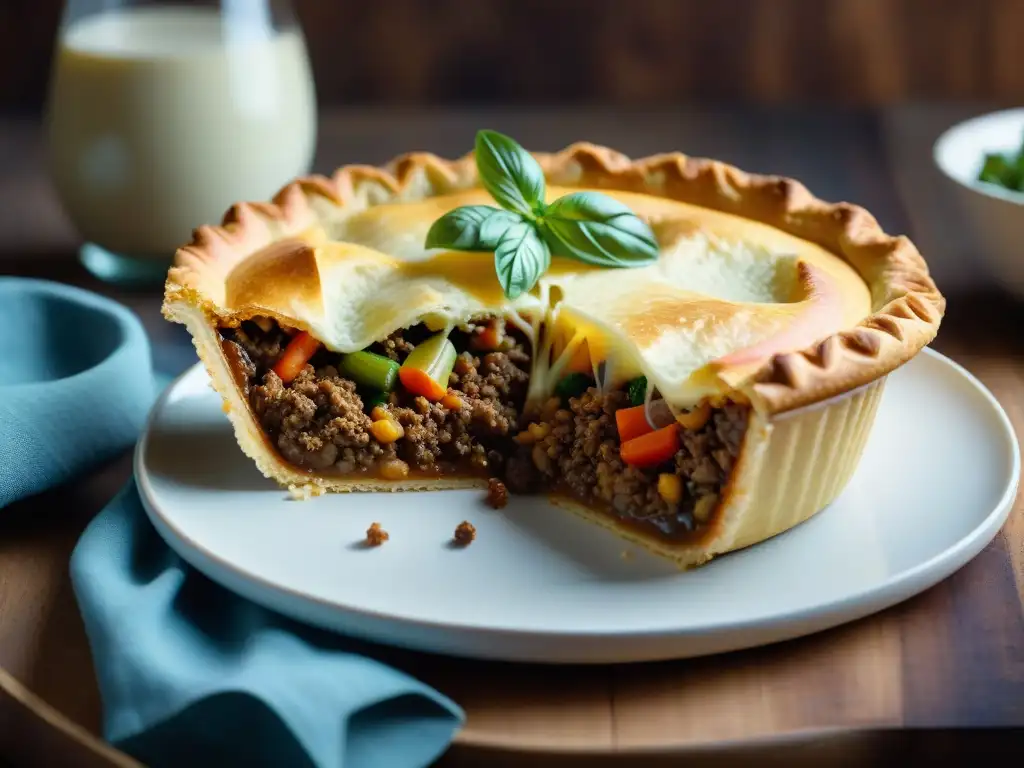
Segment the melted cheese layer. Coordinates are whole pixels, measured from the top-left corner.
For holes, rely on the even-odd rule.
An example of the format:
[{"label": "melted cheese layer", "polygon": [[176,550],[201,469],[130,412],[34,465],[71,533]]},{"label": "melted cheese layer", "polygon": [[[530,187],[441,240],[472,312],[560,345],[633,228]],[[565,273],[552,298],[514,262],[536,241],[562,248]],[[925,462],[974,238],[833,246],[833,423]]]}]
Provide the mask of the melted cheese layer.
[{"label": "melted cheese layer", "polygon": [[[644,372],[672,404],[687,408],[705,396],[728,388],[715,361],[727,361],[735,384],[738,372],[753,371],[769,355],[802,347],[857,322],[871,312],[869,289],[851,266],[823,248],[752,220],[649,195],[605,190],[650,223],[663,252],[657,264],[635,269],[603,269],[556,257],[534,291],[509,302],[495,278],[493,254],[427,250],[422,246],[431,223],[448,211],[461,205],[494,204],[482,189],[414,202],[373,206],[337,222],[328,233],[311,233],[301,242],[280,243],[246,260],[228,279],[227,305],[235,311],[271,312],[305,328],[332,349],[343,353],[363,348],[399,328],[422,322],[438,330],[481,314],[532,316],[535,349],[547,349],[536,334],[541,322],[585,335],[596,364],[598,355],[615,361],[615,380]],[[536,353],[533,392],[550,391],[549,360]],[[574,190],[554,187],[547,191],[550,200]]]}]

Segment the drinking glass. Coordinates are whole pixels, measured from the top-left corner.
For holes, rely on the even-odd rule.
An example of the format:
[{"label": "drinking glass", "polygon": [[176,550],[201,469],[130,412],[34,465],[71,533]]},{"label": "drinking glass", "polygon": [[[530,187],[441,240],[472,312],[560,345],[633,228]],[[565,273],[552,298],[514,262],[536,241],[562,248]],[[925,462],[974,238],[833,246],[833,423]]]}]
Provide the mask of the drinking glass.
[{"label": "drinking glass", "polygon": [[174,0],[67,0],[62,17],[47,110],[51,174],[62,205],[85,242],[80,251],[81,260],[97,277],[114,282],[161,282],[177,247],[188,241],[195,226],[218,223],[229,206],[239,200],[266,200],[291,178],[310,171],[316,135],[316,96],[304,39],[288,0]]}]

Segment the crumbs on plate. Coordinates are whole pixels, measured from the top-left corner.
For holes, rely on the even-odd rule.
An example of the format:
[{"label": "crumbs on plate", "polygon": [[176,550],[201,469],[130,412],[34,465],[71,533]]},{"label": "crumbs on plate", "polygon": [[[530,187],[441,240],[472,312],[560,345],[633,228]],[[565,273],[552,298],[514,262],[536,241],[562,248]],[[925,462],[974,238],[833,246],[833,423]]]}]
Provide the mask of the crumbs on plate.
[{"label": "crumbs on plate", "polygon": [[454,542],[461,546],[466,546],[475,540],[476,530],[474,526],[467,521],[464,521],[456,527],[454,534]]},{"label": "crumbs on plate", "polygon": [[501,509],[506,506],[508,499],[508,491],[504,483],[500,480],[496,478],[489,478],[488,485],[487,503],[495,509]]},{"label": "crumbs on plate", "polygon": [[366,544],[372,547],[376,547],[381,545],[390,538],[388,532],[383,529],[379,522],[373,522],[366,532]]}]

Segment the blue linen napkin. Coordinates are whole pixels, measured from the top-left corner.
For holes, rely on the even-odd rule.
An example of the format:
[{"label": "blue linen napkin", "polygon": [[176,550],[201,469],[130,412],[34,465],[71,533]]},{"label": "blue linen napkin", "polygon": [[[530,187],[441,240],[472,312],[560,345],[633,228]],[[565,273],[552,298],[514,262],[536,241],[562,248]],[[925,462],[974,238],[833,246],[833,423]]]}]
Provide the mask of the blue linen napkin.
[{"label": "blue linen napkin", "polygon": [[6,277],[0,281],[0,394],[0,507],[60,484],[113,458],[133,442],[141,429],[154,394],[149,345],[141,325],[128,309],[87,291],[48,281]]},{"label": "blue linen napkin", "polygon": [[113,744],[151,766],[207,765],[360,767],[426,766],[443,752],[459,724],[461,713],[452,702],[409,676],[347,650],[341,637],[303,627],[231,594],[189,567],[164,544],[146,517],[133,482],[88,526],[71,558],[72,577],[93,654],[105,712],[104,735]]},{"label": "blue linen napkin", "polygon": [[[71,576],[92,652],[104,710],[104,736],[116,746],[154,768],[173,765],[318,766],[340,768],[425,766],[441,754],[462,722],[463,712],[444,696],[403,673],[357,653],[343,637],[299,625],[229,593],[186,565],[159,537],[145,515],[133,480],[88,526],[71,557]],[[125,308],[88,292],[44,281],[0,278],[0,319],[18,331],[0,342],[0,507],[65,481],[126,450],[135,440],[155,395],[148,342],[139,321]]]}]

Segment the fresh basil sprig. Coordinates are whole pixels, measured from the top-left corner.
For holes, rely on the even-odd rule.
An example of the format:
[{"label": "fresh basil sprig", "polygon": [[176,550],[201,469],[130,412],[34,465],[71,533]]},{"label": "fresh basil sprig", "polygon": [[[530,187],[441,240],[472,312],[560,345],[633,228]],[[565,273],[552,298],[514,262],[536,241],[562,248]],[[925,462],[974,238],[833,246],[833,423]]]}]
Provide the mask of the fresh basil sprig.
[{"label": "fresh basil sprig", "polygon": [[638,262],[648,263],[658,258],[658,247],[651,229],[624,204],[613,198],[596,192],[578,192],[565,195],[551,203],[538,223],[544,238],[554,254],[574,258],[582,262],[607,267],[635,267]]},{"label": "fresh basil sprig", "polygon": [[489,130],[480,130],[475,138],[475,157],[481,184],[501,207],[478,205],[455,208],[434,222],[427,234],[425,247],[470,251],[494,251],[497,277],[507,297],[513,299],[530,290],[550,265],[552,254],[603,267],[640,267],[657,261],[659,250],[653,232],[628,206],[604,194],[589,191],[567,194],[549,204],[545,202],[546,184],[542,169],[534,157],[508,136]]}]

